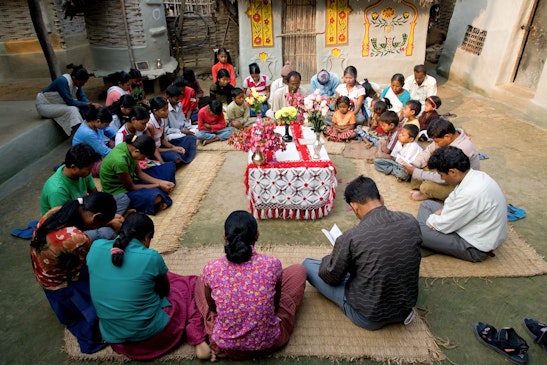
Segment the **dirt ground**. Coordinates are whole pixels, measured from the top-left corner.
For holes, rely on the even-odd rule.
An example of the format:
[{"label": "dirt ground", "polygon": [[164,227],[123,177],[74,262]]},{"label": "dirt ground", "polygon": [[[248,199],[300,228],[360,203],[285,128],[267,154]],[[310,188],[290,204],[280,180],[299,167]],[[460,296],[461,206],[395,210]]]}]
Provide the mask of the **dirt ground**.
[{"label": "dirt ground", "polygon": [[[526,210],[528,217],[512,224],[516,231],[543,256],[547,256],[547,243],[545,239],[547,215],[545,207],[547,172],[544,159],[547,154],[547,130],[536,127],[526,114],[494,100],[480,96],[456,85],[441,81],[438,94],[444,102],[439,113],[452,113],[450,118],[457,127],[464,128],[480,152],[488,155],[489,159],[481,161],[481,168],[498,182],[505,194],[508,202]],[[547,275],[532,277],[454,280],[420,280],[420,294],[417,306],[422,309],[433,335],[447,346],[441,348],[448,358],[443,364],[504,364],[503,357],[486,348],[475,339],[472,329],[474,321],[489,322],[497,327],[512,326],[530,343],[530,364],[546,364],[547,357],[524,331],[521,322],[523,317],[529,316],[547,320],[545,305],[547,301]],[[0,294],[0,312],[2,316],[0,352],[4,355],[0,363],[11,364],[75,364],[79,362],[69,361],[61,350],[63,328],[53,315],[43,294],[34,281],[28,258],[28,242],[9,236],[9,230],[24,225],[39,214],[39,194],[44,181],[51,173],[51,168],[64,154],[60,152],[48,165],[36,173],[36,178],[0,203]],[[231,152],[204,200],[182,242],[190,247],[193,242],[220,242],[223,220],[234,207],[245,206],[245,196],[241,191],[237,191],[237,204],[230,200],[226,186],[243,189],[241,153]],[[347,212],[342,197],[345,184],[359,173],[350,159],[337,155],[332,158],[338,170],[337,208],[327,218],[311,222],[301,222],[274,220],[260,222],[261,239],[271,242],[285,242],[288,237],[295,242],[318,243],[322,238],[319,228],[328,228],[336,221],[343,229],[356,224],[355,218]],[[48,84],[49,79],[0,86],[0,100],[32,100],[36,92]],[[86,93],[94,101],[104,89],[102,80],[91,79],[86,86]],[[332,364],[330,360],[300,358],[297,362],[305,364]],[[416,205],[405,196],[395,197],[391,196],[389,200],[400,199],[402,205],[414,210]],[[263,359],[252,364],[273,364],[283,360]],[[385,186],[380,186],[380,193],[387,194],[391,191]],[[368,359],[354,362],[361,364],[376,364]],[[198,361],[184,361],[189,364],[202,363]],[[284,360],[289,364],[295,360]],[[203,81],[202,88],[208,89]]]}]

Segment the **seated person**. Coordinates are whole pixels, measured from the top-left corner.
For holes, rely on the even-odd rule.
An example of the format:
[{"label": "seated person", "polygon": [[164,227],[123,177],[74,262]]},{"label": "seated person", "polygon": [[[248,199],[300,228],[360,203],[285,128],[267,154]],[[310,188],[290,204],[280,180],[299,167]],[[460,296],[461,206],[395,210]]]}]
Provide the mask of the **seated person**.
[{"label": "seated person", "polygon": [[453,146],[445,146],[434,151],[428,161],[428,167],[437,171],[445,182],[455,187],[443,204],[430,200],[423,202],[419,208],[418,217],[423,238],[423,247],[468,261],[475,262],[483,261],[489,256],[494,256],[493,251],[507,239],[507,204],[503,193],[497,183],[486,173],[472,169],[469,158],[461,149]]},{"label": "seated person", "polygon": [[[246,77],[243,82],[243,90],[245,95],[251,95],[251,91],[250,89],[254,88],[257,94],[265,97],[265,101],[262,106],[261,113],[264,116],[269,108],[269,106],[267,101],[270,97],[270,88],[271,82],[268,76],[261,73],[260,69],[257,63],[254,62],[249,65],[249,70],[250,76]],[[251,109],[250,114],[251,116],[256,117],[256,113]],[[249,93],[247,92],[249,89]]]},{"label": "seated person", "polygon": [[192,87],[188,86],[187,81],[183,77],[179,76],[173,81],[172,85],[178,87],[180,91],[180,102],[182,109],[183,114],[186,120],[190,123],[197,122],[198,104],[198,100],[196,97],[196,91]]},{"label": "seated person", "polygon": [[316,74],[317,75],[312,76],[310,83],[310,93],[313,94],[315,90],[319,90],[321,96],[326,96],[334,99],[336,95],[336,90],[340,83],[340,78],[334,73],[323,69]]},{"label": "seated person", "polygon": [[82,123],[74,135],[72,142],[73,146],[78,144],[85,143],[92,147],[101,157],[94,166],[92,170],[92,174],[95,178],[99,176],[99,171],[102,160],[112,149],[104,143],[107,139],[113,147],[116,131],[109,128],[109,125],[112,120],[112,115],[108,108],[104,107],[97,108],[91,107],[86,116],[84,123]]},{"label": "seated person", "polygon": [[387,325],[397,323],[409,324],[415,315],[413,309],[418,297],[419,270],[421,258],[420,245],[422,241],[418,222],[408,213],[390,211],[384,206],[383,201],[373,180],[360,175],[345,188],[345,199],[360,221],[358,225],[347,231],[337,238],[332,253],[321,260],[305,259],[303,264],[306,269],[308,282],[341,308],[353,323],[368,330],[377,330]]},{"label": "seated person", "polygon": [[328,140],[338,142],[346,142],[356,137],[357,135],[354,129],[355,127],[355,116],[353,112],[349,110],[350,108],[350,99],[346,96],[340,96],[336,102],[336,110],[332,118],[332,125],[328,126],[327,127],[324,134],[327,136]]},{"label": "seated person", "polygon": [[140,212],[153,215],[171,205],[172,201],[168,194],[172,192],[175,186],[175,176],[176,166],[172,161],[147,169],[145,173],[137,163],[137,160],[143,160],[148,156],[152,156],[155,151],[155,144],[153,138],[147,135],[136,136],[131,134],[126,136],[125,142],[118,144],[107,156],[103,161],[100,174],[101,184],[104,191],[113,194],[127,194],[131,202],[131,207]]},{"label": "seated person", "polygon": [[182,104],[180,102],[181,93],[180,88],[172,85],[166,89],[166,93],[168,104],[168,114],[164,131],[164,135],[166,140],[176,146],[182,147],[186,153],[182,154],[179,154],[178,158],[180,158],[182,163],[188,163],[192,162],[196,154],[196,140],[195,133],[197,130],[185,116]]},{"label": "seated person", "polygon": [[231,91],[235,86],[230,85],[230,75],[227,70],[221,68],[218,72],[216,82],[210,86],[210,99],[220,101],[224,109],[231,103],[232,99]]},{"label": "seated person", "polygon": [[429,199],[444,200],[453,189],[453,186],[446,184],[437,172],[426,170],[429,158],[436,149],[448,145],[460,148],[469,158],[471,162],[471,167],[475,170],[480,170],[480,162],[478,153],[471,141],[466,135],[463,129],[459,128],[457,130],[451,122],[443,118],[439,118],[431,122],[427,132],[429,137],[434,141],[418,154],[412,164],[403,164],[404,169],[412,176],[411,185],[413,189],[420,189],[410,191],[410,199],[419,201]]},{"label": "seated person", "polygon": [[276,112],[284,107],[288,106],[303,107],[303,101],[298,105],[291,104],[290,99],[297,97],[298,95],[302,98],[306,96],[303,89],[300,87],[301,83],[301,76],[299,72],[295,71],[291,71],[285,78],[285,85],[277,89],[272,97],[272,107],[267,111],[266,116],[274,119]]},{"label": "seated person", "polygon": [[[59,166],[54,174],[48,178],[43,187],[40,199],[40,207],[43,216],[50,210],[55,207],[61,206],[66,202],[70,200],[81,198],[98,191],[90,173],[92,168],[101,156],[96,152],[88,144],[79,144],[70,148],[66,154],[64,164]],[[113,220],[109,222],[102,227],[84,232],[92,241],[99,238],[113,238],[121,226],[123,220],[122,216],[126,213],[130,203],[129,198],[124,194],[119,194],[114,197],[117,206],[116,215]]]},{"label": "seated person", "polygon": [[98,191],[82,198],[67,201],[61,206],[49,210],[38,223],[30,244],[30,254],[35,277],[37,281],[42,287],[52,309],[56,314],[60,322],[76,337],[80,347],[80,351],[84,353],[93,353],[105,347],[106,343],[102,339],[97,316],[90,297],[89,280],[86,262],[86,256],[91,246],[92,240],[83,232],[103,226],[113,219],[116,209],[116,202],[112,196]]},{"label": "seated person", "polygon": [[421,104],[423,109],[425,105],[425,100],[429,97],[437,94],[437,83],[435,78],[426,74],[427,70],[424,64],[414,66],[413,74],[407,77],[404,82],[404,89],[408,90],[410,94],[411,99],[418,100]]},{"label": "seated person", "polygon": [[415,140],[419,132],[419,128],[412,124],[406,124],[398,135],[398,140],[390,155],[385,154],[381,157],[376,158],[374,162],[375,168],[389,176],[392,172],[399,182],[410,180],[410,176],[402,166],[401,162],[412,163],[416,157],[422,150],[422,149]]},{"label": "seated person", "polygon": [[236,87],[237,88],[232,89],[232,102],[227,106],[226,113],[227,125],[235,128],[240,129],[251,125],[253,121],[250,116],[250,108],[246,105],[245,100],[245,95],[244,91],[240,88]]},{"label": "seated person", "polygon": [[106,99],[105,106],[111,106],[115,102],[120,99],[121,96],[126,94],[131,95],[131,91],[132,79],[130,75],[124,71],[113,73],[108,77],[113,80],[113,86],[109,87],[107,91],[107,95]]},{"label": "seated person", "polygon": [[196,135],[197,139],[202,141],[203,146],[217,141],[226,140],[232,135],[233,128],[227,126],[224,116],[221,102],[218,100],[211,100],[210,104],[199,110],[198,117],[198,131]]},{"label": "seated person", "polygon": [[258,253],[254,246],[259,236],[257,222],[251,214],[245,211],[233,211],[225,221],[225,257],[209,261],[203,269],[203,275],[196,283],[196,304],[204,319],[212,353],[212,361],[217,357],[238,360],[250,359],[271,354],[286,345],[295,325],[295,316],[304,295],[306,273],[302,265],[296,264],[283,269],[280,261],[276,258]]},{"label": "seated person", "polygon": [[150,360],[163,355],[178,346],[186,336],[188,344],[196,346],[196,356],[201,359],[209,359],[210,355],[209,347],[205,341],[206,337],[203,321],[194,301],[194,290],[197,276],[182,276],[169,272],[161,255],[155,250],[149,248],[154,232],[154,222],[143,213],[135,213],[128,216],[121,229],[119,236],[114,240],[98,240],[94,242],[87,257],[90,280],[90,289],[93,303],[96,309],[102,335],[105,341],[109,343],[114,351],[135,360]]}]

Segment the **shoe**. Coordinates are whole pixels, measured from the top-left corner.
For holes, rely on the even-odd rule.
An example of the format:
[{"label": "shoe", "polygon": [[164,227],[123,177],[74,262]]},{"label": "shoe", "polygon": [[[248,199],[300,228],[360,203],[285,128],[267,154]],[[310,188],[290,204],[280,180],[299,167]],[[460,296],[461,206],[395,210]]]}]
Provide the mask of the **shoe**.
[{"label": "shoe", "polygon": [[547,354],[547,323],[542,323],[537,320],[530,318],[524,318],[523,323],[527,331],[534,339],[534,343],[540,345]]},{"label": "shoe", "polygon": [[525,218],[526,217],[526,213],[524,209],[516,207],[508,203],[507,208],[507,217],[508,221],[514,221]]},{"label": "shoe", "polygon": [[498,332],[494,326],[480,322],[474,324],[474,331],[480,342],[502,355],[515,364],[526,364],[528,360],[528,356],[527,352],[529,348],[528,344],[523,338],[519,336],[513,328],[507,327],[501,328]]}]

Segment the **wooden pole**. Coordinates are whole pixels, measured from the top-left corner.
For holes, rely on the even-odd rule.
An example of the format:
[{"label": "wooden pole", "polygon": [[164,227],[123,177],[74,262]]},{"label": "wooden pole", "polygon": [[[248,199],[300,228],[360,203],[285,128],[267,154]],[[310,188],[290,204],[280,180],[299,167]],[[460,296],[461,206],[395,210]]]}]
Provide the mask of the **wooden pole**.
[{"label": "wooden pole", "polygon": [[28,4],[31,18],[39,41],[48,65],[51,79],[54,80],[61,75],[61,71],[58,62],[57,58],[50,40],[46,26],[42,14],[43,4],[42,0],[28,0]]}]

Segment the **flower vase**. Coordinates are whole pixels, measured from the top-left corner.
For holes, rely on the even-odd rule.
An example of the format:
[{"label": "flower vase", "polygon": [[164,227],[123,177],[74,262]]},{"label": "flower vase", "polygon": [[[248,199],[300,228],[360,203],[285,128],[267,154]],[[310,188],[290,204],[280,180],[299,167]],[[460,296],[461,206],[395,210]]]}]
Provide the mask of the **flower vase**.
[{"label": "flower vase", "polygon": [[254,152],[251,158],[252,163],[256,164],[255,165],[259,166],[267,162],[266,160],[266,156],[260,151],[258,150]]},{"label": "flower vase", "polygon": [[290,124],[286,123],[285,126],[285,135],[282,137],[283,141],[288,142],[292,142],[293,140],[293,138],[289,133]]},{"label": "flower vase", "polygon": [[314,153],[313,158],[316,159],[320,159],[320,152],[322,148],[323,144],[323,143],[321,140],[321,132],[315,132],[316,138],[313,144],[313,149]]}]

